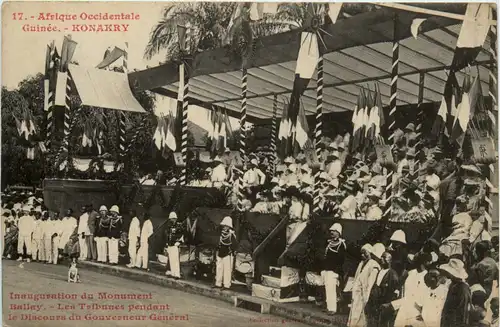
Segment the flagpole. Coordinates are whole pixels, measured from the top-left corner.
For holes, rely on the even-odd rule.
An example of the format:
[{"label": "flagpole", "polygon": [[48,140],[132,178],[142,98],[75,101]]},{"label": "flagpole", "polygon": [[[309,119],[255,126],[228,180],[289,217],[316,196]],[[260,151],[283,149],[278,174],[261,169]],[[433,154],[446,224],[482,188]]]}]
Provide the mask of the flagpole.
[{"label": "flagpole", "polygon": [[419,76],[419,83],[418,100],[417,109],[416,126],[417,142],[415,146],[416,159],[412,179],[417,180],[420,176],[420,160],[422,153],[422,138],[423,140],[422,133],[422,128],[424,117],[422,108],[424,88],[425,84],[425,74],[421,73]]},{"label": "flagpole", "polygon": [[[188,100],[189,92],[189,76],[186,65],[184,61],[179,68],[182,72],[184,77],[184,85],[182,103],[183,104],[182,111],[181,138],[181,152],[182,158],[184,165],[182,169],[180,180],[180,186],[187,186],[187,147],[188,125],[188,112],[189,104]],[[185,49],[189,55],[191,48],[191,32],[189,27],[186,27],[185,44]]]},{"label": "flagpole", "polygon": [[51,143],[52,139],[53,117],[53,111],[55,104],[55,89],[56,85],[55,81],[56,80],[52,81],[53,88],[50,87],[51,83],[50,78],[51,75],[56,76],[53,71],[55,70],[55,52],[56,50],[54,41],[52,41],[50,48],[49,54],[50,58],[49,67],[48,78],[49,76],[48,82],[47,80],[48,87],[44,87],[46,92],[45,94],[46,98],[47,107],[46,118],[46,134],[45,145],[48,151],[50,151]]},{"label": "flagpole", "polygon": [[[119,136],[119,154],[120,162],[124,160],[126,151],[125,150],[125,138],[126,126],[125,117],[124,113],[118,111],[118,116],[119,130],[118,128]],[[122,66],[125,74],[128,74],[128,42],[125,42],[125,47],[123,57],[123,62]]]},{"label": "flagpole", "polygon": [[[243,162],[243,166],[245,166],[246,160],[246,126],[247,100],[247,69],[243,67],[241,71],[242,72],[241,79],[241,98],[242,96],[241,104],[240,127],[240,146],[239,150],[241,158]],[[239,173],[239,181],[238,206],[240,211],[243,211],[243,202],[244,198],[243,189],[243,171]]]},{"label": "flagpole", "polygon": [[[323,100],[322,102],[323,94],[323,56],[321,53],[318,58],[317,69],[317,80],[316,99],[317,103],[316,112],[315,139],[315,150],[317,159],[319,162],[321,155],[321,147],[320,147],[322,135],[322,116]],[[313,212],[316,213],[320,210],[320,205],[319,207],[320,199],[319,195],[320,191],[320,170],[318,169],[314,177],[314,189],[313,208]]]},{"label": "flagpole", "polygon": [[277,95],[274,95],[273,100],[273,114],[272,118],[271,137],[271,143],[272,159],[272,163],[271,168],[273,178],[274,177],[276,173],[277,153],[277,147],[276,143],[277,133]]},{"label": "flagpole", "polygon": [[[390,135],[389,140],[391,151],[392,152],[394,148],[394,133],[396,129],[395,126],[395,116],[397,105],[397,86],[398,76],[399,56],[398,21],[398,17],[396,13],[394,16],[394,29],[392,53],[391,87],[390,110],[388,120],[389,131]],[[386,219],[390,219],[392,215],[392,188],[394,171],[392,169],[388,169],[386,179],[385,200],[386,200],[383,217]]]}]

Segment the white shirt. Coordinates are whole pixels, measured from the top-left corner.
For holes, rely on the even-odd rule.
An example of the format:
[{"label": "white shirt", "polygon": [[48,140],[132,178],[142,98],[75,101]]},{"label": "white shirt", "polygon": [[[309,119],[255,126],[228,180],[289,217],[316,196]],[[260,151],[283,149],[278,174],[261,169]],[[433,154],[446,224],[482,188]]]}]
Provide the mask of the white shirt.
[{"label": "white shirt", "polygon": [[19,218],[18,224],[19,232],[19,236],[28,237],[29,235],[30,237],[33,232],[35,228],[35,220],[33,216],[21,216],[23,217]]},{"label": "white shirt", "polygon": [[264,184],[265,180],[265,176],[261,170],[257,168],[256,168],[246,171],[243,177],[243,185],[246,186],[255,186]]},{"label": "white shirt", "polygon": [[88,226],[88,213],[84,213],[84,214],[80,216],[80,218],[78,228],[78,234],[80,235],[83,233],[85,233],[85,235],[90,234],[90,232]]},{"label": "white shirt", "polygon": [[139,219],[136,217],[134,217],[131,222],[129,228],[128,236],[129,240],[136,239],[140,237],[141,232]]},{"label": "white shirt", "polygon": [[339,160],[337,159],[333,161],[327,166],[327,175],[331,178],[329,179],[333,179],[337,178],[340,173],[342,169],[342,162]]},{"label": "white shirt", "polygon": [[303,208],[302,204],[298,201],[292,201],[289,210],[289,215],[291,219],[301,219],[303,215]]},{"label": "white shirt", "polygon": [[382,218],[383,213],[381,209],[379,208],[377,204],[372,204],[368,209],[366,215],[366,220],[378,220]]},{"label": "white shirt", "polygon": [[381,269],[378,275],[377,276],[377,277],[376,283],[379,287],[383,279],[389,270],[388,268],[386,269]]},{"label": "white shirt", "polygon": [[140,239],[141,244],[148,244],[149,238],[153,233],[153,226],[150,220],[149,219],[145,221],[143,226],[141,230],[141,234]]},{"label": "white shirt", "polygon": [[224,165],[222,164],[220,164],[214,168],[211,175],[211,182],[214,183],[220,183],[225,181],[227,177],[226,171]]},{"label": "white shirt", "polygon": [[356,209],[357,203],[356,198],[352,195],[348,195],[342,202],[340,206],[340,210],[342,211],[341,218],[350,219],[356,219]]},{"label": "white shirt", "polygon": [[32,236],[32,238],[37,240],[42,238],[43,235],[42,234],[43,231],[42,230],[43,227],[42,222],[41,220],[36,220],[35,223],[35,227]]},{"label": "white shirt", "polygon": [[427,296],[423,300],[421,304],[422,307],[421,312],[422,319],[426,326],[439,326],[441,322],[442,311],[448,294],[449,282],[448,283],[439,285],[435,290],[428,290]]}]

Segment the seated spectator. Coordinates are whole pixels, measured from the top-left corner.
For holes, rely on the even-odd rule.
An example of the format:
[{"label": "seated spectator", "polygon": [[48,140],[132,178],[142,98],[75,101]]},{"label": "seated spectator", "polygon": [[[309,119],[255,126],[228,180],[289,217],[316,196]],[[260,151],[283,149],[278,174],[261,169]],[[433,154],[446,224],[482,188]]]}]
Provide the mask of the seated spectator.
[{"label": "seated spectator", "polygon": [[346,219],[356,219],[356,214],[357,204],[355,196],[356,193],[354,181],[347,181],[343,186],[343,188],[346,192],[347,196],[341,203],[339,207],[341,213],[340,214],[341,218]]},{"label": "seated spectator", "polygon": [[382,210],[380,209],[379,204],[381,196],[381,192],[377,190],[374,190],[368,194],[368,207],[366,213],[366,220],[378,220],[382,218],[383,214]]},{"label": "seated spectator", "polygon": [[443,254],[449,257],[456,254],[463,255],[462,244],[462,240],[469,240],[469,231],[472,224],[472,219],[467,211],[467,205],[466,200],[462,195],[456,199],[458,213],[452,217],[452,229],[451,234],[442,241],[439,251]]}]

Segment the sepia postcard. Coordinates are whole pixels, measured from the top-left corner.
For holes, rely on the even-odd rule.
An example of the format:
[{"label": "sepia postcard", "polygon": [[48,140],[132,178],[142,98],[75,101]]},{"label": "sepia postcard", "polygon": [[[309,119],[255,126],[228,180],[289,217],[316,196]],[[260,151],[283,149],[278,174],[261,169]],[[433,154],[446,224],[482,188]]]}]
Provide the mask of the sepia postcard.
[{"label": "sepia postcard", "polygon": [[2,323],[4,327],[101,326],[185,326],[492,327],[499,324],[498,73],[497,3],[295,2],[120,2],[4,1],[1,15],[1,165]]}]

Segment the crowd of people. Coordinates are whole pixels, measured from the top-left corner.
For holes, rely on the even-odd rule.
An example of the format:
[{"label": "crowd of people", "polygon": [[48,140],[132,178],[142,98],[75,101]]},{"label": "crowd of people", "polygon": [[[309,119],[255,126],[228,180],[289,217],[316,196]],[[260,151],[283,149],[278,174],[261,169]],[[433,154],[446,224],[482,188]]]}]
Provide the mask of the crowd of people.
[{"label": "crowd of people", "polygon": [[[492,235],[492,219],[489,214],[490,206],[486,196],[489,188],[481,167],[460,157],[447,159],[442,148],[423,146],[417,154],[414,126],[410,123],[404,130],[396,133],[392,164],[381,162],[374,151],[349,153],[349,135],[325,142],[318,160],[313,162],[303,153],[285,158],[281,164],[270,166],[268,158],[250,154],[247,166],[240,172],[227,154],[215,157],[203,180],[192,182],[191,186],[219,188],[228,194],[228,205],[252,212],[284,214],[288,217],[287,241],[300,223],[310,221],[314,209],[321,215],[353,220],[380,220],[390,200],[392,211],[389,221],[415,223],[433,223],[436,229],[425,244],[417,253],[408,253],[406,235],[401,229],[393,233],[389,244],[365,244],[362,248],[359,266],[350,280],[343,280],[342,268],[347,251],[347,244],[342,238],[342,224],[332,224],[325,250],[322,278],[324,286],[324,301],[317,301],[330,314],[336,314],[339,293],[343,290],[352,294],[348,325],[352,327],[413,326],[494,326],[498,321],[498,237]],[[139,215],[132,210],[127,214],[132,218],[126,225],[117,204],[108,209],[104,204],[97,211],[89,203],[78,216],[69,208],[66,213],[50,212],[43,206],[43,200],[30,193],[12,193],[2,194],[4,258],[57,264],[64,257],[148,269],[150,241],[154,231],[149,214]],[[221,221],[219,245],[216,250],[214,287],[231,288],[236,239],[230,216]],[[167,275],[181,279],[179,249],[189,235],[189,227],[172,212],[165,230],[165,255],[169,260]],[[155,178],[147,176],[140,181],[144,185],[168,185],[160,171]],[[387,181],[392,181],[392,198],[386,198]],[[393,179],[387,179],[387,172],[393,164]],[[319,200],[318,208],[313,209],[315,193]]]}]

